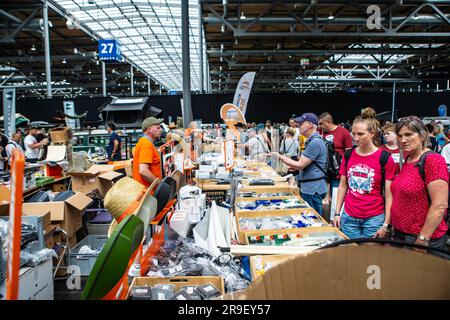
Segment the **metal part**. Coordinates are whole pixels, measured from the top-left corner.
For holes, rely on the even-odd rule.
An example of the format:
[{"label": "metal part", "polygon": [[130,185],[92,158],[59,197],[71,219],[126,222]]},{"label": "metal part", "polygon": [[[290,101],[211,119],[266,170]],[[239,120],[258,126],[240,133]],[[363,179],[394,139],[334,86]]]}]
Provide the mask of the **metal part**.
[{"label": "metal part", "polygon": [[188,1],[182,1],[181,11],[182,13],[182,52],[183,86],[183,127],[188,128],[189,124],[192,120],[191,98],[190,69],[190,65],[189,34],[189,5]]},{"label": "metal part", "polygon": [[44,40],[45,62],[45,70],[47,86],[47,96],[48,98],[52,98],[51,74],[50,51],[50,37],[49,33],[48,12],[48,4],[47,0],[44,1],[43,10],[44,33]]}]

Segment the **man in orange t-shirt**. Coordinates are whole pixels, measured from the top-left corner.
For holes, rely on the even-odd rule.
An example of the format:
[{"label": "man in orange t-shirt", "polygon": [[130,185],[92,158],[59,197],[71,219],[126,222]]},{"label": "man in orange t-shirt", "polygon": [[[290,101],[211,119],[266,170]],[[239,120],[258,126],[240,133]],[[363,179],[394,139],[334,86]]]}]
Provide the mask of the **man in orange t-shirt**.
[{"label": "man in orange t-shirt", "polygon": [[160,155],[153,142],[160,138],[162,131],[161,124],[164,119],[158,119],[153,117],[149,117],[144,120],[142,124],[142,130],[144,134],[144,137],[140,138],[135,148],[133,163],[133,179],[134,179],[147,187],[157,178],[162,179],[162,172]]}]

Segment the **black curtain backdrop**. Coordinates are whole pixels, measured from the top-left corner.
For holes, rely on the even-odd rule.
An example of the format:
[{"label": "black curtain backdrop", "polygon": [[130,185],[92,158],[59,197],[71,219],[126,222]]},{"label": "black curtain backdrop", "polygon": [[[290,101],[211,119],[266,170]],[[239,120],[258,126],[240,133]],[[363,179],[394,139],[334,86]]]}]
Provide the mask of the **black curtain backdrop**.
[{"label": "black curtain backdrop", "polygon": [[[298,94],[280,93],[276,94],[268,93],[255,93],[250,96],[246,114],[247,121],[256,122],[263,122],[268,119],[277,122],[287,122],[291,115],[299,115],[305,112],[313,112],[318,115],[326,111],[330,112],[338,123],[353,119],[363,107],[371,106],[379,113],[392,110],[392,93],[380,93],[365,92],[357,93],[335,92],[333,93],[308,93]],[[57,97],[50,99],[18,99],[16,105],[16,111],[34,121],[42,121],[55,122],[56,110],[63,110],[63,100],[74,100],[77,115],[88,110],[87,122],[94,122],[100,120],[98,116],[102,107],[108,103],[111,98],[95,97],[97,98],[81,97],[73,99],[65,99],[61,97]],[[413,114],[419,116],[438,116],[437,108],[443,104],[450,108],[450,93],[396,93],[396,106],[399,117]],[[192,106],[194,119],[202,119],[204,123],[221,122],[219,114],[220,107],[225,103],[232,102],[233,94],[206,94],[202,95],[192,95]],[[148,103],[163,110],[163,117],[167,120],[170,115],[175,121],[177,116],[181,116],[181,95],[173,96],[151,96]],[[0,114],[4,113],[1,105]]]}]

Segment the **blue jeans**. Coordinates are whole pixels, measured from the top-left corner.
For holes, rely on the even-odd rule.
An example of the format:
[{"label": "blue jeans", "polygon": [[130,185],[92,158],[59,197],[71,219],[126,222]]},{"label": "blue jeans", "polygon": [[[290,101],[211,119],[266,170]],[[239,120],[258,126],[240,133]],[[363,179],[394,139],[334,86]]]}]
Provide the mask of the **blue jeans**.
[{"label": "blue jeans", "polygon": [[318,194],[317,192],[313,195],[309,195],[302,193],[301,192],[301,197],[315,210],[322,216],[323,215],[322,204],[322,200],[326,197],[326,193],[322,194]]},{"label": "blue jeans", "polygon": [[366,238],[371,238],[382,226],[384,222],[385,218],[385,214],[383,213],[373,217],[364,219],[354,218],[350,216],[344,212],[342,212],[341,217],[341,231],[347,236],[351,239]]}]

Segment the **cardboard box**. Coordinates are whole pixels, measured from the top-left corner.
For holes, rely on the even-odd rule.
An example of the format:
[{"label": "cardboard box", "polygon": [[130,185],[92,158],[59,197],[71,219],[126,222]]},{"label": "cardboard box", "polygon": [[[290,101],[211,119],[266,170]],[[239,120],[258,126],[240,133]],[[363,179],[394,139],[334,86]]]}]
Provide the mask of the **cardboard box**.
[{"label": "cardboard box", "polygon": [[82,227],[82,215],[84,211],[93,201],[93,200],[82,193],[78,192],[65,201],[34,203],[23,203],[23,210],[24,214],[36,212],[50,211],[51,221],[60,224],[61,228],[65,230],[70,237]]},{"label": "cardboard box", "polygon": [[117,171],[124,173],[126,176],[131,177],[132,177],[132,166],[133,160],[131,159],[127,160],[125,160],[110,162],[110,164],[114,166],[114,170]]},{"label": "cardboard box", "polygon": [[72,177],[72,190],[75,192],[81,192],[87,195],[95,190],[98,190],[100,194],[104,197],[109,189],[112,187],[113,183],[123,176],[123,174],[110,170],[103,173],[103,171],[96,168],[80,173],[69,173]]},{"label": "cardboard box", "polygon": [[430,254],[404,248],[382,246],[378,245],[363,245],[359,246],[342,246],[315,251],[307,254],[298,255],[273,267],[255,281],[246,291],[224,296],[224,299],[267,300],[308,299],[370,300],[427,299],[450,299],[450,261]]},{"label": "cardboard box", "polygon": [[102,174],[97,177],[100,195],[105,198],[107,192],[109,191],[115,182],[125,176],[121,173],[113,171],[109,172],[107,172]]},{"label": "cardboard box", "polygon": [[59,128],[54,128],[49,130],[49,132],[52,143],[65,143],[69,142],[72,137],[72,133],[70,128],[68,127],[61,127]]},{"label": "cardboard box", "polygon": [[10,193],[10,189],[2,185],[0,185],[0,216],[9,215],[9,209]]},{"label": "cardboard box", "polygon": [[168,284],[175,285],[177,291],[178,290],[185,286],[198,286],[206,284],[212,284],[220,291],[223,296],[225,293],[224,279],[222,277],[212,276],[192,276],[190,277],[172,277],[168,278],[150,277],[135,277],[131,284],[128,292],[126,298],[127,299],[132,287],[139,286],[154,286],[158,284]]},{"label": "cardboard box", "polygon": [[57,226],[55,225],[50,225],[45,228],[44,233],[45,244],[46,248],[52,249],[54,247],[55,243],[55,230]]},{"label": "cardboard box", "polygon": [[252,279],[252,281],[261,276],[271,268],[274,266],[284,262],[285,261],[295,258],[296,255],[257,255],[250,257],[250,268]]},{"label": "cardboard box", "polygon": [[42,216],[43,225],[44,231],[51,225],[51,218],[50,211],[45,209],[41,207],[37,207],[35,208],[30,208],[29,210],[22,212],[23,216]]}]

